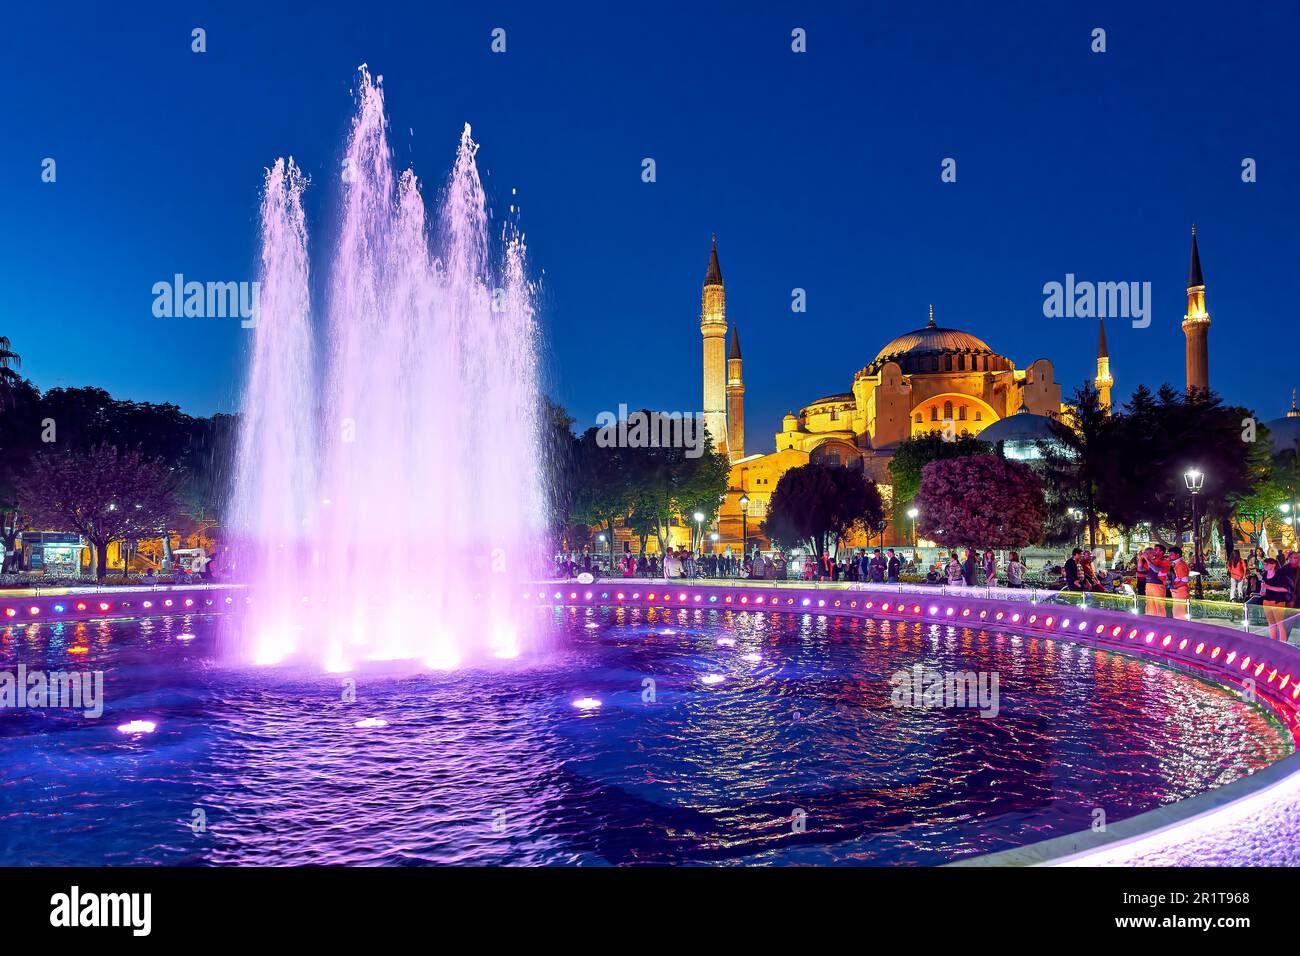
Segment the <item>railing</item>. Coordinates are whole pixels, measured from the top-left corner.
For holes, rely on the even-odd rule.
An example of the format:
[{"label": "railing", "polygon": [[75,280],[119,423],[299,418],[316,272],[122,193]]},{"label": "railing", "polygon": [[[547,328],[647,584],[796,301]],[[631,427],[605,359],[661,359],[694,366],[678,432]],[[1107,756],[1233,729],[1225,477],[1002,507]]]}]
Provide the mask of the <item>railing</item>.
[{"label": "railing", "polygon": [[1039,604],[1052,604],[1125,612],[1142,616],[1163,617],[1216,625],[1269,637],[1271,615],[1273,630],[1289,635],[1294,630],[1294,639],[1288,636],[1289,642],[1300,644],[1300,609],[1274,607],[1236,602],[1151,597],[1107,592],[1085,592],[1030,588],[952,586],[947,584],[909,583],[888,584],[845,581],[817,581],[698,577],[694,578],[629,578],[611,577],[600,580],[654,585],[667,583],[724,585],[730,587],[790,587],[815,591],[865,591],[887,593],[964,596]]}]

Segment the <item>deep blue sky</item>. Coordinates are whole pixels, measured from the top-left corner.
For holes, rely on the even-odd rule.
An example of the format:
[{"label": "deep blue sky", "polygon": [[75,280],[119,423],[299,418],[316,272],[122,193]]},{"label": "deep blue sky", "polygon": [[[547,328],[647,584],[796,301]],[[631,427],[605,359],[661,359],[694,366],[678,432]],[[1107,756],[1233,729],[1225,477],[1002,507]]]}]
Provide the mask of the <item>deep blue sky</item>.
[{"label": "deep blue sky", "polygon": [[[1296,119],[1296,3],[1226,4],[1022,3],[1018,4],[706,4],[528,5],[348,5],[333,14],[287,4],[25,5],[2,14],[0,323],[38,386],[97,384],[125,398],[177,402],[194,414],[235,408],[247,333],[231,320],[153,318],[151,285],[178,272],[200,280],[252,279],[261,168],[290,153],[316,178],[307,213],[316,225],[330,220],[336,176],[358,63],[384,75],[396,154],[433,187],[446,177],[462,121],[472,122],[491,197],[502,210],[516,187],[535,271],[544,271],[543,317],[551,392],[585,424],[619,404],[693,410],[701,401],[698,311],[710,232],[717,231],[731,320],[739,323],[745,357],[748,449],[767,450],[784,411],[843,389],[890,337],[923,324],[931,301],[940,324],[971,330],[1022,367],[1046,355],[1067,387],[1093,373],[1096,321],[1043,318],[1042,283],[1065,277],[1153,282],[1155,319],[1148,330],[1107,323],[1117,391],[1183,379],[1182,318],[1190,222],[1197,221],[1211,313],[1211,386],[1268,417],[1282,413],[1300,376],[1292,350],[1300,244],[1300,139]],[[191,27],[208,29],[208,53],[189,52]],[[809,53],[790,52],[792,27],[807,28]],[[940,160],[958,159],[958,183],[940,183]],[[808,290],[808,313],[790,313],[791,288]],[[40,183],[40,161],[58,159],[58,183]],[[1108,53],[1090,53],[1090,30],[1106,28]],[[508,30],[508,53],[492,55],[489,32]],[[1259,183],[1241,183],[1240,161],[1258,160]],[[658,161],[658,183],[640,182],[644,156]]]}]

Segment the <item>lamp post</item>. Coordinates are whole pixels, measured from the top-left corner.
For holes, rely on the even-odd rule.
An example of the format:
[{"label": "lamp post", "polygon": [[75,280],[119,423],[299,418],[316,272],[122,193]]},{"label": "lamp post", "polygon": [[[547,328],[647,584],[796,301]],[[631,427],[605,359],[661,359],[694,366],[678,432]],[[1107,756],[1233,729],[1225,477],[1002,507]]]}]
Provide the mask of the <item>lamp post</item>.
[{"label": "lamp post", "polygon": [[704,517],[702,512],[697,511],[693,513],[693,518],[696,524],[695,545],[694,551],[702,552],[703,546],[702,524]]},{"label": "lamp post", "polygon": [[742,515],[742,558],[748,556],[747,543],[747,515],[749,504],[749,497],[743,493],[739,500],[739,504]]},{"label": "lamp post", "polygon": [[[1204,475],[1198,468],[1192,467],[1184,473],[1185,484],[1191,495],[1193,565],[1197,565],[1200,554],[1198,510],[1198,495],[1203,485]],[[1196,582],[1196,592],[1198,600],[1203,594],[1203,586],[1202,575],[1198,574]]]},{"label": "lamp post", "polygon": [[916,528],[915,523],[920,511],[915,507],[908,509],[906,513],[911,522],[911,541],[914,551],[917,547]]}]

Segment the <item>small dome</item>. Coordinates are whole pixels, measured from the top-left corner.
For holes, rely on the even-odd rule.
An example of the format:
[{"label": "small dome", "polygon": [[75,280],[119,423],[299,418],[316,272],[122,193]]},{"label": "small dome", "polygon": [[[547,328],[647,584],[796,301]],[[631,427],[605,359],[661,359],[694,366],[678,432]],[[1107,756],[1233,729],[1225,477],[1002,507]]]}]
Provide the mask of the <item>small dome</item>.
[{"label": "small dome", "polygon": [[1054,436],[1051,429],[1052,420],[1048,417],[1031,413],[1023,404],[1021,410],[1015,414],[999,420],[989,425],[976,436],[980,440],[995,444],[999,442],[1020,442],[1029,443],[1041,440],[1052,440]]},{"label": "small dome", "polygon": [[1266,422],[1265,426],[1269,431],[1274,456],[1287,450],[1300,451],[1300,416],[1289,415]]}]

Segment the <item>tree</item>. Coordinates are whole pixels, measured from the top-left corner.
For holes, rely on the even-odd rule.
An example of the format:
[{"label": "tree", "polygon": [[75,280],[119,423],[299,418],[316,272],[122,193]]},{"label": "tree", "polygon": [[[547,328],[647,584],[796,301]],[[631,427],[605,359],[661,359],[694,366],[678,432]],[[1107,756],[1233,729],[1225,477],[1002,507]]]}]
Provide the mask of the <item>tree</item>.
[{"label": "tree", "polygon": [[9,407],[13,389],[23,380],[16,369],[21,366],[21,357],[11,349],[11,340],[5,336],[0,336],[0,410]]},{"label": "tree", "polygon": [[1117,461],[1114,438],[1119,420],[1112,418],[1101,405],[1099,392],[1091,382],[1085,381],[1074,393],[1070,401],[1070,414],[1067,421],[1051,419],[1048,426],[1054,442],[1040,442],[1043,475],[1051,499],[1058,505],[1057,514],[1048,516],[1062,522],[1069,507],[1077,507],[1083,512],[1088,530],[1089,549],[1096,547],[1101,514],[1098,503],[1101,490],[1113,474]]},{"label": "tree", "polygon": [[920,485],[923,468],[930,462],[974,455],[992,454],[994,450],[991,444],[969,435],[963,435],[952,440],[945,440],[940,434],[930,433],[907,439],[899,443],[888,464],[893,490],[892,508],[895,525],[900,527],[906,510],[912,505]]},{"label": "tree", "polygon": [[[666,552],[671,528],[675,519],[688,519],[698,509],[711,520],[726,492],[730,463],[726,455],[711,447],[690,448],[683,446],[629,448],[627,461],[632,485],[632,512],[629,522],[639,528],[651,528],[658,542],[661,553]],[[660,414],[646,411],[651,417]]]},{"label": "tree", "polygon": [[78,532],[90,542],[96,553],[96,577],[102,580],[106,575],[107,546],[114,541],[159,537],[174,522],[179,509],[173,470],[159,462],[146,459],[135,449],[121,455],[110,445],[101,444],[88,452],[42,453],[32,460],[29,472],[18,483],[18,499],[30,528]]},{"label": "tree", "polygon": [[865,477],[860,468],[811,462],[785,471],[772,495],[762,533],[789,551],[805,545],[814,557],[829,552],[853,530],[865,531],[874,528],[884,515],[883,501],[875,482]]},{"label": "tree", "polygon": [[634,491],[629,458],[630,449],[614,446],[602,446],[599,439],[601,428],[593,427],[586,431],[578,442],[576,453],[576,481],[571,506],[572,518],[589,526],[604,526],[611,565],[613,564],[615,539],[614,528],[616,519],[626,519],[632,508]]},{"label": "tree", "polygon": [[1043,484],[1031,467],[1021,462],[1005,460],[997,456],[987,455],[934,461],[925,466],[916,499],[919,510],[918,532],[950,548],[964,545],[980,548],[1010,549],[1036,543],[1042,538],[1046,513]]}]

